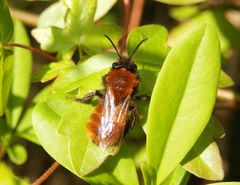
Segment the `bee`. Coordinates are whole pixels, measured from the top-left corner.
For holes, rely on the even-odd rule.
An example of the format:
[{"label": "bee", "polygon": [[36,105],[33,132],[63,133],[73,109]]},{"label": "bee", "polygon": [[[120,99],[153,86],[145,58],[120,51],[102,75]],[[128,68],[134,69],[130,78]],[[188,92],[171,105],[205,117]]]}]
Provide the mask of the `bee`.
[{"label": "bee", "polygon": [[[87,125],[87,131],[92,141],[103,149],[110,147],[118,146],[129,129],[129,128],[133,128],[136,118],[136,107],[134,101],[136,97],[135,94],[139,83],[139,79],[137,73],[137,65],[133,63],[131,59],[133,55],[139,47],[146,39],[142,40],[136,47],[132,53],[129,58],[120,55],[116,47],[111,39],[106,35],[104,36],[110,41],[112,45],[119,57],[118,61],[113,63],[111,70],[103,77],[104,91],[97,90],[93,92],[87,93],[83,98],[79,99],[76,98],[75,100],[83,103],[88,103],[94,96],[98,96],[99,98],[98,104],[94,112],[91,114],[90,119]],[[141,96],[146,99],[148,97]]]}]

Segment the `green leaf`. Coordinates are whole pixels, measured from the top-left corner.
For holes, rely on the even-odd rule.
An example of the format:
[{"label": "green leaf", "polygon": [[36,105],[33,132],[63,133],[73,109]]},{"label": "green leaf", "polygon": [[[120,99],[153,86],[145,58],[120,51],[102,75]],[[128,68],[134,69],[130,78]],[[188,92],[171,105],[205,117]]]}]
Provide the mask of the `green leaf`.
[{"label": "green leaf", "polygon": [[0,10],[1,14],[0,25],[0,42],[9,42],[11,40],[13,33],[13,25],[12,21],[7,4],[7,2],[6,0],[2,0],[0,3]]},{"label": "green leaf", "polygon": [[12,162],[14,162],[16,164],[20,165],[24,163],[25,163],[25,162],[27,159],[27,152],[26,150],[23,146],[19,145],[12,145],[14,146],[9,146],[11,147],[7,148],[7,151],[8,155]]},{"label": "green leaf", "polygon": [[[106,54],[100,54],[96,55],[81,63],[73,69],[62,76],[58,77],[55,81],[53,85],[53,89],[58,92],[69,92],[78,88],[79,88],[80,94],[82,96],[84,96],[90,89],[94,90],[98,88],[102,88],[101,81],[101,76],[105,74],[106,74],[107,70],[109,70],[111,65],[113,61],[117,60],[116,55],[117,54],[108,53],[104,53]],[[96,76],[98,76],[99,80],[99,81],[96,86]],[[87,83],[86,81],[88,77],[90,81]],[[95,87],[91,84],[95,84]]]},{"label": "green leaf", "polygon": [[52,62],[52,63],[41,66],[41,67],[37,73],[33,76],[32,81],[34,82],[39,81],[43,82],[43,83],[53,79],[60,75],[65,73],[69,71],[73,68],[74,64],[72,61],[59,61],[57,62]]},{"label": "green leaf", "polygon": [[227,87],[235,85],[234,84],[234,83],[230,76],[229,76],[222,70],[221,70],[219,82],[219,87]]},{"label": "green leaf", "polygon": [[32,117],[32,119],[34,130],[40,142],[45,150],[57,161],[65,167],[71,171],[73,171],[73,169],[70,161],[68,157],[68,139],[64,136],[60,135],[58,131],[58,125],[60,121],[62,116],[69,105],[68,101],[64,97],[55,95],[56,96],[49,97],[49,101],[47,102],[44,101],[37,104],[34,109]]},{"label": "green leaf", "polygon": [[64,28],[54,27],[40,27],[31,31],[36,40],[41,43],[41,48],[50,52],[62,51],[66,51],[78,45],[80,40],[81,40],[80,35],[83,33],[84,29],[92,25],[96,7],[96,0],[64,0],[64,4],[67,8],[65,16]]},{"label": "green leaf", "polygon": [[107,0],[109,1],[102,0],[98,0],[97,3],[97,7],[96,12],[94,18],[94,20],[97,20],[104,16],[112,7],[117,1],[118,0]]},{"label": "green leaf", "polygon": [[176,167],[192,147],[206,126],[211,115],[215,102],[218,83],[220,70],[220,48],[217,33],[212,25],[201,25],[196,27],[184,35],[180,41],[173,47],[166,59],[160,72],[155,86],[153,91],[149,109],[149,113],[147,123],[147,151],[148,163],[157,170],[157,184],[161,183]]},{"label": "green leaf", "polygon": [[11,51],[3,49],[0,48],[0,116],[1,116],[5,113],[5,109],[9,98],[9,95],[13,79],[13,56]]},{"label": "green leaf", "polygon": [[82,38],[81,43],[82,41],[82,46],[86,52],[87,51],[89,53],[99,53],[102,49],[107,48],[111,48],[112,46],[110,42],[104,36],[104,35],[108,35],[113,41],[115,44],[118,41],[122,34],[122,30],[121,27],[111,24],[103,24],[105,25],[100,25],[93,27],[86,28],[86,29]]},{"label": "green leaf", "polygon": [[34,131],[33,129],[32,120],[32,116],[33,108],[35,107],[36,103],[42,101],[46,100],[46,99],[49,95],[51,90],[51,86],[48,86],[43,89],[36,95],[35,96],[31,103],[28,107],[20,121],[18,126],[17,129],[16,135],[20,137],[24,138],[39,145],[40,145],[40,143],[36,136]]},{"label": "green leaf", "polygon": [[217,182],[219,183],[215,183],[205,184],[208,185],[240,185],[240,182]]},{"label": "green leaf", "polygon": [[57,26],[55,27],[64,28],[64,16],[67,10],[67,8],[68,7],[64,6],[63,1],[58,1],[52,4],[43,11],[40,15],[38,21],[38,27]]},{"label": "green leaf", "polygon": [[132,30],[129,34],[127,41],[127,46],[128,54],[131,55],[131,54],[136,47],[139,42],[147,38],[147,39],[139,48],[133,56],[133,61],[145,64],[157,65],[160,66],[162,65],[169,50],[169,48],[167,45],[167,32],[166,28],[161,26],[155,25],[147,25],[145,26],[139,27]]},{"label": "green leaf", "polygon": [[198,6],[194,5],[190,6],[182,6],[171,8],[170,13],[171,17],[172,17],[177,20],[179,21],[183,21],[188,18],[190,18],[195,15],[199,12],[199,10]]},{"label": "green leaf", "polygon": [[[66,12],[68,7],[62,2],[64,1],[57,1],[44,10],[40,15],[38,22],[38,27],[54,26],[62,28],[64,27],[64,16]],[[109,1],[102,0],[98,0],[97,2],[96,13],[95,11],[94,21],[98,20],[99,19],[105,15],[112,7],[117,1],[118,0],[107,0]]]},{"label": "green leaf", "polygon": [[128,151],[129,151],[129,147],[123,146],[122,147],[120,151],[116,156],[112,156],[107,159],[100,167],[100,168],[82,178],[91,184],[92,185],[101,185],[112,184],[133,185],[137,185],[139,184],[138,179],[137,172],[133,161]]},{"label": "green leaf", "polygon": [[[13,79],[13,83],[11,89],[11,93],[7,109],[8,113],[8,121],[11,123],[7,123],[13,128],[16,126],[22,113],[23,107],[26,101],[29,92],[31,75],[32,69],[32,56],[31,52],[24,49],[15,47],[13,50],[14,54],[14,58]],[[29,40],[25,29],[22,23],[18,21],[15,21],[14,24],[14,42],[26,45],[29,45]]]},{"label": "green leaf", "polygon": [[222,180],[224,176],[222,161],[217,144],[213,141],[213,137],[216,136],[214,135],[219,136],[223,135],[222,132],[221,128],[218,123],[216,119],[212,118],[207,126],[193,147],[188,154],[181,163],[183,164],[184,169],[188,171],[196,176],[209,180]]},{"label": "green leaf", "polygon": [[[117,26],[113,25],[101,25],[96,26],[93,24],[95,12],[97,4],[97,0],[65,0],[64,4],[67,10],[62,12],[65,13],[64,18],[64,25],[62,25],[62,19],[59,20],[60,22],[53,23],[53,26],[57,24],[62,27],[51,26],[47,24],[48,26],[39,27],[33,30],[32,33],[36,40],[41,43],[41,48],[50,52],[64,52],[76,47],[77,46],[81,46],[85,51],[90,53],[95,52],[99,52],[100,48],[103,49],[110,46],[106,39],[103,35],[109,35],[115,39],[119,40],[121,36],[121,28]],[[50,15],[49,10],[44,17],[47,15]],[[56,5],[55,9],[57,7],[60,5]],[[111,6],[111,3],[108,4]],[[59,19],[58,17],[55,19]],[[104,40],[104,42],[101,41]]]},{"label": "green leaf", "polygon": [[18,136],[26,139],[36,144],[40,145],[40,143],[37,138],[33,129],[32,122],[32,114],[34,106],[30,106],[25,112],[19,123],[19,127],[18,125],[16,136],[17,134]]},{"label": "green leaf", "polygon": [[194,4],[206,1],[207,0],[155,0],[163,3],[165,3],[175,5],[185,5]]},{"label": "green leaf", "polygon": [[179,164],[174,171],[165,179],[163,183],[160,184],[163,185],[187,185],[188,181],[190,177],[190,174],[185,171]]},{"label": "green leaf", "polygon": [[155,185],[156,183],[156,173],[155,169],[148,165],[149,164],[143,163],[141,166],[141,170],[143,175],[144,183],[146,185]]}]

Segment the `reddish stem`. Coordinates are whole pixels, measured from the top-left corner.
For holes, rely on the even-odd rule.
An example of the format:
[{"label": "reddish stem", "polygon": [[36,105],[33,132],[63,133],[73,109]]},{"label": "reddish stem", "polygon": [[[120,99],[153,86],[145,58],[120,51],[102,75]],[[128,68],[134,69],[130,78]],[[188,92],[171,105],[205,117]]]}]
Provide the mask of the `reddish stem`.
[{"label": "reddish stem", "polygon": [[141,21],[144,5],[144,0],[134,0],[133,3],[132,12],[131,10],[131,15],[128,27],[128,32],[134,28],[139,26]]},{"label": "reddish stem", "polygon": [[48,60],[53,61],[57,61],[57,58],[51,55],[46,53],[39,49],[31,47],[32,46],[28,46],[16,43],[2,43],[2,46],[9,46],[23,48],[29,50],[38,55],[47,59]]},{"label": "reddish stem", "polygon": [[124,29],[123,36],[121,42],[120,53],[122,54],[126,47],[126,41],[128,32],[128,28],[130,15],[130,0],[123,0],[124,12]]},{"label": "reddish stem", "polygon": [[60,164],[58,162],[54,162],[46,172],[33,183],[31,184],[34,185],[40,185],[49,178],[50,175],[58,168]]}]

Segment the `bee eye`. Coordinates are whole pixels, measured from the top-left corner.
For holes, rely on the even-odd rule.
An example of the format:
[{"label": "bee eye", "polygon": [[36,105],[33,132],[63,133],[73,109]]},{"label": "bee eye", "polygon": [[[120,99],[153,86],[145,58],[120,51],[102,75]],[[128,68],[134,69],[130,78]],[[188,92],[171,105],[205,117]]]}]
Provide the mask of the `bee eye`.
[{"label": "bee eye", "polygon": [[135,64],[133,64],[133,68],[137,70],[137,65]]},{"label": "bee eye", "polygon": [[112,65],[112,68],[115,69],[116,69],[118,65],[115,61]]}]

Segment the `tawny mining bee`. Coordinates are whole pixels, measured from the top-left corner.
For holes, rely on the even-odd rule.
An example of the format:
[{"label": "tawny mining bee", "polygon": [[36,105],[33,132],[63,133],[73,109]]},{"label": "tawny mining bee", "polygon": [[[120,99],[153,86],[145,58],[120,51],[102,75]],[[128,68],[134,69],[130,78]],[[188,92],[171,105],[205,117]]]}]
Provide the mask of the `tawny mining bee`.
[{"label": "tawny mining bee", "polygon": [[[127,58],[119,54],[118,50],[112,41],[109,37],[105,35],[106,38],[110,41],[117,53],[119,57],[118,61],[113,63],[111,69],[103,78],[103,82],[105,89],[102,91],[97,90],[93,92],[86,94],[83,98],[79,99],[76,98],[75,100],[80,102],[87,103],[95,96],[99,96],[99,101],[97,106],[95,110],[91,115],[90,120],[87,125],[87,130],[93,142],[98,145],[103,149],[110,147],[119,145],[122,139],[128,130],[128,129],[133,127],[136,119],[136,107],[134,101],[136,98],[135,93],[138,87],[139,81],[137,73],[137,65],[132,62],[131,59],[133,55],[139,47],[146,39],[142,40],[136,47],[130,56]],[[140,96],[143,97],[148,98],[145,96]]]}]

